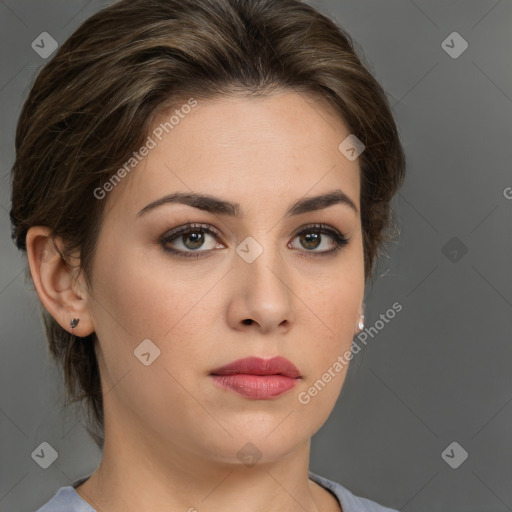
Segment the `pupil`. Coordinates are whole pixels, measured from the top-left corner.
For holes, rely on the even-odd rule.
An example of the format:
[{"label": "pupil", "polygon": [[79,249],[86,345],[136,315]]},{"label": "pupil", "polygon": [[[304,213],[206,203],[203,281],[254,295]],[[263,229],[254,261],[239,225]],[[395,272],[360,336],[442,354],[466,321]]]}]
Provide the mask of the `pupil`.
[{"label": "pupil", "polygon": [[183,239],[185,240],[188,238],[192,240],[192,246],[190,246],[190,244],[185,243],[185,245],[189,248],[197,248],[201,246],[203,242],[204,233],[191,233],[189,234],[184,236]]},{"label": "pupil", "polygon": [[[310,234],[302,235],[302,236],[305,240],[306,238],[306,243],[302,245],[306,248],[313,249],[319,246],[320,240],[320,235],[316,233],[308,233]],[[310,243],[312,240],[313,244]]]}]

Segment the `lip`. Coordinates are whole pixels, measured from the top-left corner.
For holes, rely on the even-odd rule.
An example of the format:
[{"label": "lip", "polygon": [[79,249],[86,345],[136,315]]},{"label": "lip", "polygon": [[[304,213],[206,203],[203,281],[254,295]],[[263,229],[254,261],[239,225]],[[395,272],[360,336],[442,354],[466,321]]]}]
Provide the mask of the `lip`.
[{"label": "lip", "polygon": [[294,364],[282,357],[276,357],[269,359],[265,359],[254,357],[250,357],[234,361],[211,372],[210,376],[217,385],[246,397],[256,399],[269,399],[280,395],[292,389],[299,381],[301,377],[300,372]]},{"label": "lip", "polygon": [[280,356],[268,359],[264,359],[256,357],[248,357],[234,361],[211,372],[212,375],[227,375],[242,374],[266,376],[267,375],[281,375],[292,378],[296,378],[301,376],[300,372],[295,365],[285,358]]}]

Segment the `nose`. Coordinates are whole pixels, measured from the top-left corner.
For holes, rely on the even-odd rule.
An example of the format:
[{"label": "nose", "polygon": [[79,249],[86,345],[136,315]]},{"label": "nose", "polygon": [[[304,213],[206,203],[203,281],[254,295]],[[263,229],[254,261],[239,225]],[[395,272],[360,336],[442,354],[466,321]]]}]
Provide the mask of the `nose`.
[{"label": "nose", "polygon": [[287,271],[285,263],[278,250],[264,247],[262,251],[251,263],[237,254],[234,263],[234,268],[231,273],[232,289],[228,311],[228,322],[233,329],[240,330],[257,329],[262,333],[268,333],[274,330],[282,332],[288,331],[295,321],[295,305],[296,297],[294,293],[291,272]]}]

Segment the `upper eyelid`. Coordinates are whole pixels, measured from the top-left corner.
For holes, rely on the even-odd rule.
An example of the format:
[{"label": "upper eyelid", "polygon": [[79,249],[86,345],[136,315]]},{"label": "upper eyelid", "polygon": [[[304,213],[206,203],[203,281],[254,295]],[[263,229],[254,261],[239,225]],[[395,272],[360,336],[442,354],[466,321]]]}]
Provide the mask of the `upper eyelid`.
[{"label": "upper eyelid", "polygon": [[[201,230],[216,237],[221,239],[224,244],[224,237],[219,230],[210,224],[193,222],[188,222],[169,230],[160,237],[160,243],[173,241],[181,235],[187,233]],[[309,230],[313,231],[315,230],[319,231],[323,230],[332,232],[330,233],[325,233],[329,236],[337,243],[346,243],[350,242],[350,238],[345,232],[325,223],[312,223],[308,224],[305,224],[296,229],[292,235],[292,239]],[[208,252],[206,251],[196,251],[199,252]]]},{"label": "upper eyelid", "polygon": [[162,240],[166,240],[171,239],[190,232],[201,231],[214,235],[219,238],[223,238],[221,232],[212,226],[207,224],[189,223],[191,224],[187,224],[181,225],[166,231],[160,238]]},{"label": "upper eyelid", "polygon": [[[208,231],[220,237],[223,237],[221,232],[216,228],[210,224],[193,222],[189,222],[166,231],[161,238],[167,238],[176,236],[182,233],[192,232],[195,230],[201,230]],[[301,226],[294,231],[292,236],[296,236],[305,230],[310,229],[315,229],[319,230],[323,229],[332,231],[346,237],[345,232],[335,227],[325,223],[311,223],[309,224],[305,224]]]}]

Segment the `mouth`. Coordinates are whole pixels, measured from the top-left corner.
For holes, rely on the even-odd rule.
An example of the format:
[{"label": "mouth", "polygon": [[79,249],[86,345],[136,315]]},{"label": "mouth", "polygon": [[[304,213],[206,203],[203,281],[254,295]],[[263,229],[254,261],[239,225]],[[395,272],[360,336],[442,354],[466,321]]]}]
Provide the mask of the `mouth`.
[{"label": "mouth", "polygon": [[300,371],[288,360],[282,357],[276,357],[269,359],[263,359],[255,357],[248,357],[230,363],[214,370],[209,374],[215,383],[222,388],[252,399],[270,399],[281,395],[294,388],[301,379]]}]

